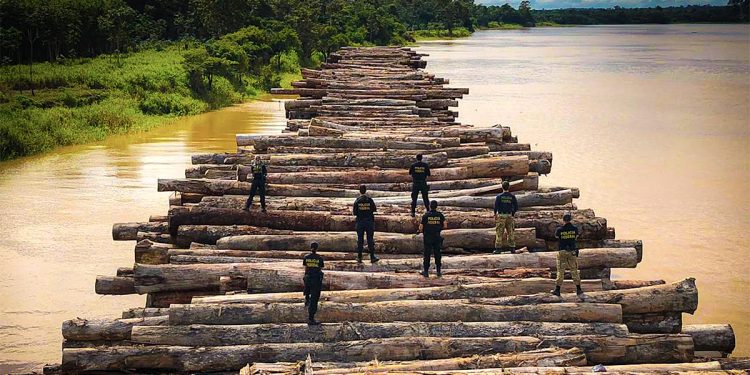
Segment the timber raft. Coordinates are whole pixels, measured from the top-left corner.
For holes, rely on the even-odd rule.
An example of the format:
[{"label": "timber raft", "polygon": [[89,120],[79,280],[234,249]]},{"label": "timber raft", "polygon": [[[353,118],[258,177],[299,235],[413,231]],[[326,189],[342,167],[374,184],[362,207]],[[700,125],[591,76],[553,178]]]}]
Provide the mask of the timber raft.
[{"label": "timber raft", "polygon": [[[237,134],[237,149],[227,153],[194,155],[185,179],[159,179],[158,191],[173,191],[167,215],[153,216],[146,222],[114,224],[113,239],[135,242],[135,266],[118,269],[116,275],[96,277],[97,294],[147,294],[146,306],[126,309],[120,317],[69,320],[63,323],[62,363],[45,367],[45,373],[231,373],[253,374],[450,373],[587,373],[600,363],[611,373],[747,373],[750,360],[726,357],[734,350],[735,336],[729,324],[682,325],[682,313],[693,313],[699,305],[695,280],[611,280],[611,269],[636,267],[644,255],[641,241],[615,239],[615,231],[604,218],[573,203],[580,191],[572,187],[540,186],[540,174],[550,173],[553,155],[518,142],[510,128],[499,125],[483,128],[460,124],[451,108],[469,89],[447,87],[448,80],[426,73],[423,55],[405,47],[342,48],[317,70],[302,69],[303,80],[275,93],[300,95],[299,99],[285,102],[288,124],[282,135],[269,136]],[[418,219],[410,217],[410,178],[406,172],[416,153],[422,153],[433,170],[429,183],[431,194],[447,217],[442,278],[420,276],[422,239],[417,233]],[[567,211],[582,231],[580,260],[585,298],[576,296],[568,279],[561,298],[553,296],[556,255],[554,231]],[[362,182],[378,205],[375,239],[379,263],[356,264],[356,236],[350,207]],[[509,180],[521,207],[516,219],[517,254],[491,255],[495,237],[492,206],[503,179]],[[301,259],[315,240],[326,260],[324,288],[317,318],[324,324],[308,328],[303,304]],[[256,203],[250,212],[241,211],[249,191],[248,166],[256,154],[268,164],[268,213],[261,213]]]}]

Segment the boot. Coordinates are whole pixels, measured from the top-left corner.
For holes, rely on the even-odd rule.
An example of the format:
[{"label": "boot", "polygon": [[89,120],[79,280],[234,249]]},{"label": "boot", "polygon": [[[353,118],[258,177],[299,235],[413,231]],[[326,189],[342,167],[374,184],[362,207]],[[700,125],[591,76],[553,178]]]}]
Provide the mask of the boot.
[{"label": "boot", "polygon": [[561,286],[556,286],[554,290],[550,292],[552,294],[558,297],[560,297]]},{"label": "boot", "polygon": [[412,210],[411,213],[411,217],[414,218],[416,217],[415,210]]},{"label": "boot", "polygon": [[509,247],[507,248],[510,254],[514,254],[516,253],[515,251],[515,247]]},{"label": "boot", "polygon": [[357,256],[357,262],[358,264],[362,264],[363,262],[362,254],[360,252]]},{"label": "boot", "polygon": [[314,317],[310,317],[307,322],[308,326],[315,326],[320,325],[320,322],[319,322],[314,319]]},{"label": "boot", "polygon": [[261,211],[262,213],[266,213],[266,208],[264,207],[262,207]]},{"label": "boot", "polygon": [[429,274],[427,270],[423,270],[423,271],[419,273],[422,276],[426,278],[430,277],[429,276]]},{"label": "boot", "polygon": [[502,248],[495,248],[495,249],[492,254],[502,254],[503,251]]},{"label": "boot", "polygon": [[373,254],[372,255],[371,253],[370,258],[371,263],[377,263],[379,260],[380,259]]},{"label": "boot", "polygon": [[438,278],[441,278],[442,277],[442,273],[440,268],[439,266],[436,270],[436,274]]},{"label": "boot", "polygon": [[583,295],[585,293],[582,290],[580,285],[576,285],[576,293],[579,297]]}]

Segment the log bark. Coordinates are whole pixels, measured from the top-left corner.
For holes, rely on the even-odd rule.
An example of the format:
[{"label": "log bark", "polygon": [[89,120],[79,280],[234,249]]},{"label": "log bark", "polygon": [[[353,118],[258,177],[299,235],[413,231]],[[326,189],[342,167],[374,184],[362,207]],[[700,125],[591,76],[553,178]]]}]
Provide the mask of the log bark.
[{"label": "log bark", "polygon": [[[605,374],[667,374],[676,375],[680,374],[727,375],[736,375],[747,374],[742,371],[725,370],[721,368],[721,363],[717,361],[700,363],[664,363],[625,365],[607,365]],[[341,363],[339,367],[333,367],[328,363],[317,363],[309,362],[315,374],[326,374],[370,375],[379,374],[422,375],[455,374],[455,370],[429,369],[402,370],[396,371],[388,369],[388,363],[376,362],[359,367],[346,367],[347,363]],[[526,366],[487,368],[459,372],[463,374],[545,374],[549,375],[570,374],[592,374],[592,366],[579,367],[541,366],[532,364]],[[246,375],[260,374],[267,375],[284,373],[285,374],[303,374],[304,363],[282,365],[278,363],[272,364],[255,364],[247,368]],[[444,360],[435,360],[436,363],[442,364]],[[428,361],[413,362],[418,366],[422,362]],[[327,367],[320,368],[320,364]]]},{"label": "log bark", "polygon": [[130,340],[133,326],[151,326],[149,327],[163,326],[168,324],[168,316],[160,316],[158,317],[148,317],[124,319],[84,319],[78,318],[70,320],[64,321],[62,325],[62,334],[65,340],[70,340],[94,341],[101,340]]},{"label": "log bark", "polygon": [[[465,166],[450,168],[436,168],[431,171],[430,181],[434,181],[494,177],[503,177],[525,175],[529,172],[529,164],[527,156],[513,156],[511,157],[485,159],[475,161]],[[313,184],[338,183],[401,182],[407,182],[412,181],[406,170],[401,171],[385,170],[361,170],[356,173],[346,172],[316,172],[306,173],[268,174],[269,181],[282,184],[307,183]]]},{"label": "log bark", "polygon": [[[444,300],[418,300],[414,301],[391,301],[360,304],[346,304],[326,302],[321,303],[316,319],[323,323],[346,322],[354,321],[361,322],[457,322],[486,322],[519,321],[583,323],[622,323],[622,311],[620,305],[608,304],[579,303],[544,304],[529,306],[500,306],[471,304],[466,300],[452,300],[448,302]],[[303,323],[307,321],[306,308],[301,304],[226,304],[172,305],[169,310],[170,325],[204,324],[215,325],[230,325],[280,323]],[[445,308],[446,303],[450,303],[450,308]]]},{"label": "log bark", "polygon": [[[387,151],[388,154],[399,156],[410,156],[413,158],[415,154],[420,153],[426,156],[435,153],[442,152],[446,154],[449,159],[468,157],[486,154],[490,152],[489,146],[481,145],[462,145],[459,147],[444,147],[436,149],[419,151],[411,150],[400,150],[396,149]],[[311,147],[297,146],[271,146],[262,152],[270,154],[312,154],[325,155],[345,152],[347,149],[337,148]],[[204,156],[200,158],[194,159],[193,164],[220,164],[225,163],[228,156],[221,157],[222,154],[215,154],[215,157]],[[356,154],[370,154],[383,153],[377,149],[366,149],[362,150],[358,150]],[[195,161],[214,161],[214,163],[198,163]],[[220,159],[222,162],[215,162]]]},{"label": "log bark", "polygon": [[135,263],[152,264],[160,264],[167,263],[169,260],[168,251],[173,249],[176,247],[171,244],[164,244],[158,243],[148,240],[142,240],[137,243],[134,250],[135,256]]},{"label": "log bark", "polygon": [[312,330],[305,324],[263,324],[241,325],[212,325],[146,326],[132,327],[132,341],[137,344],[191,346],[220,346],[271,343],[291,343],[314,342],[327,343],[397,337],[468,337],[553,336],[585,335],[590,334],[616,336],[625,336],[629,334],[625,325],[613,323],[557,323],[521,321],[523,322],[408,322],[374,323],[358,322],[326,323]]},{"label": "log bark", "polygon": [[169,308],[129,308],[131,309],[124,310],[121,317],[122,319],[143,318],[151,317],[168,316]]},{"label": "log bark", "polygon": [[[553,252],[537,252],[533,253],[507,254],[501,255],[478,255],[447,257],[442,260],[442,270],[501,269],[535,268],[554,269],[556,265],[557,254]],[[581,249],[578,260],[580,269],[595,268],[635,268],[637,264],[635,249],[613,249],[597,248],[595,249]],[[326,270],[375,272],[416,271],[422,270],[422,258],[412,258],[408,259],[386,259],[374,264],[360,264],[350,261],[336,261],[326,262]],[[523,304],[515,301],[532,302],[536,297],[545,300],[544,296],[536,296],[523,299],[497,302],[505,304]],[[687,279],[681,290],[691,291],[695,296],[695,302],[697,306],[697,293],[693,279],[691,288]],[[666,288],[662,288],[654,293],[658,293]],[[599,298],[597,295],[590,298]]]},{"label": "log bark", "polygon": [[238,146],[252,146],[260,152],[266,151],[270,147],[276,146],[313,147],[351,149],[378,149],[385,150],[390,149],[413,150],[432,150],[441,148],[442,146],[438,144],[425,142],[412,142],[374,139],[368,139],[362,140],[343,138],[320,137],[278,136],[263,136],[238,134],[236,138]]},{"label": "log bark", "polygon": [[[249,235],[226,237],[217,241],[217,248],[222,249],[266,251],[273,250],[282,250],[303,251],[308,250],[310,242],[318,242],[321,251],[334,251],[353,252],[356,248],[356,232],[308,232],[299,234],[266,236],[260,235]],[[450,248],[470,250],[487,250],[494,249],[496,235],[494,229],[452,229],[442,231],[443,245],[448,254]],[[377,233],[375,237],[375,247],[377,253],[397,254],[422,254],[424,246],[422,234],[415,235],[394,233]],[[543,246],[536,237],[534,228],[520,228],[515,230],[516,247],[539,248]]]},{"label": "log bark", "polygon": [[732,353],[735,348],[736,343],[734,331],[730,324],[697,324],[693,325],[686,325],[682,327],[682,333],[690,335],[693,339],[696,351],[713,351],[727,354]]},{"label": "log bark", "polygon": [[167,223],[163,222],[148,222],[118,223],[114,224],[112,230],[112,236],[114,241],[136,240],[138,232],[143,232],[166,233],[168,229]]},{"label": "log bark", "polygon": [[[135,265],[134,270],[135,291],[141,294],[157,292],[180,291],[218,290],[220,277],[227,276],[247,280],[247,286],[254,291],[263,292],[302,291],[302,278],[304,270],[286,268],[291,265],[287,263],[233,263],[229,264],[154,265]],[[396,274],[328,271],[324,283],[324,290],[367,289],[374,287],[387,288],[436,286],[460,284],[491,282],[492,278],[479,277],[449,276],[433,279],[427,279],[416,274]]]},{"label": "log bark", "polygon": [[[227,209],[219,209],[215,212],[211,212],[212,208],[201,206],[188,212],[172,215],[172,223],[205,223],[230,222],[235,219],[240,222],[249,222],[255,225],[179,225],[177,229],[177,237],[174,241],[179,247],[187,247],[191,242],[215,244],[220,238],[241,235],[261,235],[294,234],[293,230],[287,230],[276,224],[278,216],[284,217],[284,223],[295,218],[297,223],[295,230],[342,231],[354,229],[356,219],[349,213],[350,207],[328,213],[321,211],[281,210],[259,215],[236,210],[225,213]],[[443,212],[447,217],[447,229],[477,229],[494,227],[495,221],[491,213],[457,212]],[[407,215],[376,215],[375,224],[376,231],[395,233],[417,233],[420,221]],[[515,221],[515,228],[535,228],[537,239],[554,240],[555,231],[564,223],[560,218],[534,218],[530,215],[520,215]],[[574,220],[583,239],[604,239],[607,225],[604,218],[587,219],[583,218]],[[193,212],[201,218],[185,217],[185,215],[193,215]],[[274,227],[277,229],[270,229],[266,227]]]},{"label": "log bark", "polygon": [[221,238],[235,235],[254,234],[258,235],[263,234],[271,235],[274,234],[289,234],[294,233],[290,230],[276,229],[270,229],[266,227],[260,227],[248,225],[180,225],[177,229],[177,237],[175,240],[175,244],[181,247],[187,247],[192,243],[214,244]]},{"label": "log bark", "polygon": [[586,364],[585,353],[577,348],[567,349],[548,348],[524,352],[503,354],[481,355],[446,359],[392,362],[386,361],[333,363],[329,362],[309,362],[310,367],[305,366],[308,363],[255,363],[246,368],[246,375],[293,374],[302,374],[309,368],[316,374],[327,375],[361,373],[371,374],[382,373],[391,373],[405,371],[449,371],[528,366],[539,366],[543,367],[558,366],[582,366]]},{"label": "log bark", "polygon": [[680,333],[682,326],[682,314],[679,312],[666,312],[662,313],[623,314],[623,322],[627,325],[630,332],[637,333]]},{"label": "log bark", "polygon": [[95,290],[96,294],[113,295],[123,295],[134,294],[135,292],[134,277],[122,277],[97,275],[95,285]]},{"label": "log bark", "polygon": [[[344,303],[358,303],[405,300],[448,300],[474,298],[489,298],[547,292],[555,288],[555,280],[538,278],[530,278],[528,279],[494,280],[490,283],[478,284],[454,285],[438,287],[386,289],[355,290],[327,291],[321,295],[321,301]],[[202,297],[197,297],[192,300],[192,304],[234,304],[257,303],[301,303],[305,300],[298,292],[288,293],[242,294]],[[602,290],[600,281],[584,280],[581,287],[585,292]],[[566,292],[572,292],[576,289],[571,281],[565,281],[562,290]]]},{"label": "log bark", "polygon": [[[273,166],[309,166],[332,167],[363,168],[384,168],[407,169],[415,162],[414,155],[395,154],[390,152],[364,153],[355,152],[344,153],[329,154],[309,154],[305,153],[293,154],[272,154],[268,155],[258,154],[270,167],[269,174],[274,175]],[[436,152],[424,154],[424,161],[434,168],[441,168],[448,165],[448,155],[444,152]],[[242,157],[229,157],[224,161],[233,164],[250,164],[253,160],[253,154]]]},{"label": "log bark", "polygon": [[[623,314],[633,314],[679,312],[693,313],[697,309],[698,303],[698,292],[694,279],[690,278],[679,282],[668,284],[621,290],[612,290],[586,293],[582,300],[586,302],[597,303],[615,303],[622,306]],[[509,306],[566,302],[577,302],[582,299],[574,294],[564,294],[560,297],[549,294],[528,295],[504,297],[492,299],[480,298],[471,300],[475,303]]]},{"label": "log bark", "polygon": [[63,349],[62,371],[106,371],[130,369],[158,369],[184,372],[189,371],[211,372],[238,370],[252,362],[292,362],[302,360],[311,352],[315,361],[331,361],[335,362],[381,360],[423,360],[452,358],[471,355],[481,352],[489,354],[526,351],[554,345],[571,348],[581,344],[589,363],[604,363],[688,362],[693,359],[692,343],[688,335],[646,335],[635,337],[582,336],[550,337],[542,340],[530,337],[484,338],[396,338],[332,343],[262,344],[235,346],[196,348],[177,346],[112,347],[73,349]]},{"label": "log bark", "polygon": [[327,361],[368,361],[376,358],[380,360],[407,360],[451,358],[474,354],[481,349],[484,353],[504,353],[534,350],[541,340],[529,337],[509,337],[505,338],[397,338],[334,343],[260,344],[239,346],[209,347],[198,349],[189,347],[171,346],[72,348],[63,350],[62,370],[71,372],[92,371],[107,371],[131,369],[154,369],[184,372],[196,371],[209,372],[238,370],[251,362],[264,362],[295,361],[305,359],[309,353],[313,353],[314,360]]},{"label": "log bark", "polygon": [[[168,257],[179,256],[209,256],[226,257],[241,258],[245,257],[257,259],[284,259],[296,262],[302,259],[305,255],[309,254],[309,251],[275,251],[271,252],[267,251],[231,250],[209,249],[202,249],[193,248],[189,249],[173,249],[168,252]],[[326,261],[347,260],[356,260],[356,253],[330,252],[318,252]],[[389,259],[403,257],[413,257],[413,255],[383,254],[380,259]]]}]

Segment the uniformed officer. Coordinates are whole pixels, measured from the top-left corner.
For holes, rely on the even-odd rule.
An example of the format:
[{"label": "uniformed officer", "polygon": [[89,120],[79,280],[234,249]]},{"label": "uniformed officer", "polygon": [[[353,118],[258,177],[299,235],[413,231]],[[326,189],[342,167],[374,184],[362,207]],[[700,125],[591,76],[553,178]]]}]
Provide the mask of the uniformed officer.
[{"label": "uniformed officer", "polygon": [[415,218],[416,205],[417,199],[420,193],[421,193],[424,205],[427,211],[430,208],[429,204],[427,178],[430,176],[430,169],[428,164],[422,161],[423,156],[419,153],[416,157],[416,162],[412,164],[409,170],[409,175],[411,175],[413,180],[411,196],[412,201],[411,204],[411,216]]},{"label": "uniformed officer", "polygon": [[303,259],[303,264],[305,268],[304,283],[305,306],[308,308],[308,325],[319,325],[320,323],[315,320],[315,317],[322,288],[324,260],[321,256],[317,254],[318,243],[312,242],[310,245],[311,253],[306,255]]},{"label": "uniformed officer", "polygon": [[443,229],[447,229],[447,222],[445,216],[441,213],[437,211],[438,202],[434,200],[430,202],[430,210],[423,215],[419,229],[423,233],[424,243],[424,249],[423,270],[420,274],[425,277],[429,277],[430,258],[431,254],[434,254],[436,269],[438,278],[442,276],[441,269],[441,248],[443,240],[440,234]]},{"label": "uniformed officer", "polygon": [[518,208],[516,197],[509,191],[510,183],[504,180],[502,183],[503,192],[497,195],[494,204],[494,211],[496,223],[496,229],[495,254],[499,254],[505,251],[509,251],[513,254],[515,249],[514,230],[514,216]]},{"label": "uniformed officer", "polygon": [[361,194],[355,201],[353,205],[353,213],[356,217],[357,249],[358,256],[357,259],[358,264],[362,262],[362,255],[364,243],[364,236],[366,232],[371,263],[376,263],[379,259],[375,256],[374,235],[374,214],[376,211],[376,205],[372,198],[366,195],[366,185],[360,185],[359,190]]},{"label": "uniformed officer", "polygon": [[260,155],[256,155],[254,160],[251,166],[251,170],[253,178],[251,185],[250,193],[245,205],[244,210],[247,211],[251,208],[253,199],[256,193],[260,195],[261,211],[266,212],[265,204],[266,182],[267,170],[266,166],[262,161]]},{"label": "uniformed officer", "polygon": [[579,235],[579,231],[577,227],[571,223],[572,216],[566,213],[563,217],[564,225],[560,227],[556,230],[555,236],[558,240],[559,248],[557,259],[557,272],[556,287],[551,293],[560,297],[560,292],[564,279],[565,271],[569,269],[576,287],[576,292],[579,296],[583,294],[580,284],[581,282],[578,266],[578,250],[576,244],[576,240]]}]

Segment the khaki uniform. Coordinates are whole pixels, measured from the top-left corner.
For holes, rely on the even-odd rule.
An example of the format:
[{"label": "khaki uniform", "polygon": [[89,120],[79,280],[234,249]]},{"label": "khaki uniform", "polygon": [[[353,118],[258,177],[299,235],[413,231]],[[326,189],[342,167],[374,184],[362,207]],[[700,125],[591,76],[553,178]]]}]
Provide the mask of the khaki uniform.
[{"label": "khaki uniform", "polygon": [[566,270],[570,270],[575,285],[580,285],[581,282],[580,275],[578,268],[578,259],[572,251],[562,250],[558,251],[557,262],[557,271],[556,286],[562,286],[563,284],[565,272]]},{"label": "khaki uniform", "polygon": [[495,248],[507,247],[515,248],[514,231],[514,217],[510,214],[498,214],[496,220],[496,235]]}]

